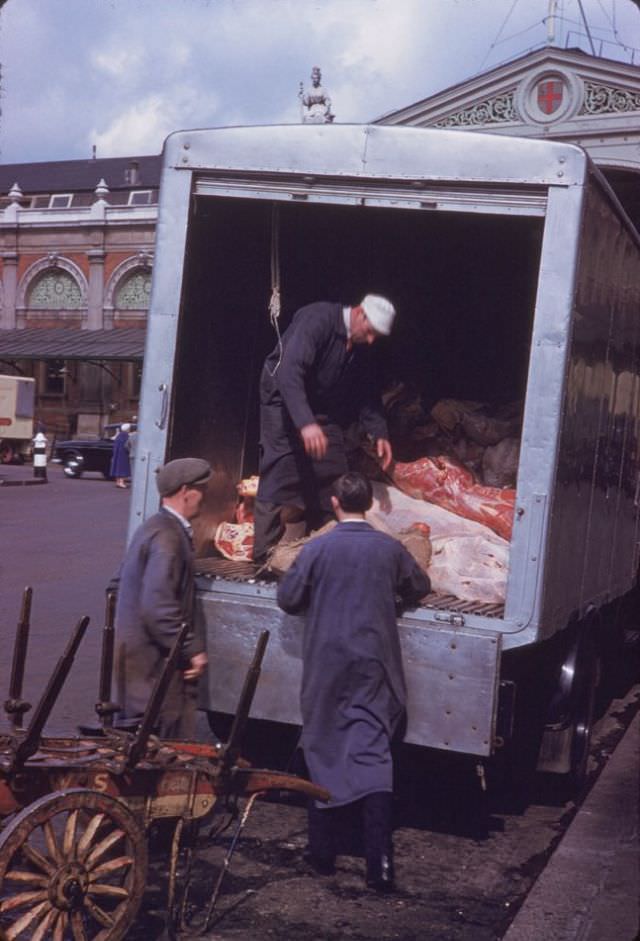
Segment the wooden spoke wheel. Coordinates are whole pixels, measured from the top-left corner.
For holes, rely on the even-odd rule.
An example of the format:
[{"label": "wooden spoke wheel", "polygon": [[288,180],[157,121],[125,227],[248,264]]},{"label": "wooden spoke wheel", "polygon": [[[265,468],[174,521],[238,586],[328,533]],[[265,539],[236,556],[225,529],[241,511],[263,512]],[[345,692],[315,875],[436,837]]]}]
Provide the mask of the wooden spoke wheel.
[{"label": "wooden spoke wheel", "polygon": [[15,816],[0,835],[0,938],[4,941],[121,941],[134,920],[145,888],[147,865],[146,836],[130,810],[122,803],[107,795],[84,789],[72,789],[42,797]]}]

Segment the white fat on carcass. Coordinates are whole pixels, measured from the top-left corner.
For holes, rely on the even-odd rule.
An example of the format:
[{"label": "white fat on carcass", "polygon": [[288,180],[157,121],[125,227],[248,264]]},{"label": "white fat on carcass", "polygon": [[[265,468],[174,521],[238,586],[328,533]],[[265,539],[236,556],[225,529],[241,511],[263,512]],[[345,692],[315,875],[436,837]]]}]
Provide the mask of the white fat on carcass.
[{"label": "white fat on carcass", "polygon": [[374,501],[367,518],[372,525],[393,535],[419,522],[428,524],[431,531],[432,556],[428,571],[433,591],[443,594],[451,594],[463,600],[486,603],[504,603],[509,559],[509,543],[482,524],[459,516],[433,504],[408,496],[395,487],[373,481]]}]

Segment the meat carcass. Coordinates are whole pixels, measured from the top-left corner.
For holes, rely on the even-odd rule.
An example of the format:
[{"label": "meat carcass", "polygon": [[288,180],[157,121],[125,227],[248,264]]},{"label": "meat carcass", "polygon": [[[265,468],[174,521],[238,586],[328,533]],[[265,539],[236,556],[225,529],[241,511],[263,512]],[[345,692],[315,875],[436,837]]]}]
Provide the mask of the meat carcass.
[{"label": "meat carcass", "polygon": [[225,558],[232,561],[251,561],[253,557],[254,533],[254,522],[231,522],[223,521],[217,526],[214,538],[214,544],[219,553]]},{"label": "meat carcass", "polygon": [[520,442],[518,438],[509,437],[504,439],[497,444],[486,448],[482,458],[482,479],[485,484],[492,487],[515,487],[517,476],[519,461]]},{"label": "meat carcass", "polygon": [[494,445],[506,437],[512,436],[517,432],[520,420],[516,417],[499,417],[487,414],[487,406],[481,403],[451,399],[440,399],[431,410],[431,415],[441,428],[450,433],[459,426],[463,431],[466,437],[480,445],[485,446]]},{"label": "meat carcass", "polygon": [[487,603],[503,603],[505,598],[509,559],[509,543],[480,523],[466,519],[436,505],[409,496],[394,487],[373,482],[374,503],[366,518],[372,525],[391,534],[409,530],[417,523],[425,523],[429,526],[432,554],[428,569],[433,591],[443,594],[450,594],[463,600]]},{"label": "meat carcass", "polygon": [[239,502],[236,508],[235,517],[237,523],[253,523],[254,519],[254,504],[259,480],[258,476],[253,476],[242,480],[237,484],[236,488],[239,498]]},{"label": "meat carcass", "polygon": [[442,455],[434,458],[425,457],[409,463],[398,462],[393,465],[391,475],[394,484],[409,496],[433,503],[467,519],[482,523],[507,540],[511,538],[515,500],[515,490],[501,489],[478,484],[470,471],[447,456]]},{"label": "meat carcass", "polygon": [[[416,521],[400,531],[394,531],[390,529],[376,518],[372,517],[367,520],[373,527],[386,533],[401,542],[410,553],[423,571],[428,574],[432,551],[429,526],[421,521]],[[282,540],[274,546],[270,552],[266,565],[268,570],[279,575],[284,574],[294,562],[304,545],[314,539],[331,531],[338,523],[331,520],[320,529],[313,532],[308,536],[289,541]]]}]

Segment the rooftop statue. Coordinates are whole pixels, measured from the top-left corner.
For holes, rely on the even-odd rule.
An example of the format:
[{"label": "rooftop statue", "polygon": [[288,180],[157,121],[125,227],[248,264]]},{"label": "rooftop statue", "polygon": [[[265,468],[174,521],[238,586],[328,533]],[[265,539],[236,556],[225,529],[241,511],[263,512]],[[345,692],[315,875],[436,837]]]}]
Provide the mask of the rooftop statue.
[{"label": "rooftop statue", "polygon": [[301,104],[302,123],[332,123],[335,117],[331,111],[331,99],[327,91],[321,84],[321,70],[318,66],[312,68],[311,79],[311,88],[305,93],[303,82],[300,83],[299,96]]}]

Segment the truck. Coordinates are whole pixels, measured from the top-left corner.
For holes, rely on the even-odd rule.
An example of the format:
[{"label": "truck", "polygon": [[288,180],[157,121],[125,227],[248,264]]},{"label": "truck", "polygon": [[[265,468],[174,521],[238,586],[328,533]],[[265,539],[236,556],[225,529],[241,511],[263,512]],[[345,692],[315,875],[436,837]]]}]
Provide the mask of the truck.
[{"label": "truck", "polygon": [[28,377],[9,375],[0,375],[0,463],[9,464],[22,461],[29,456],[34,432],[35,379]]},{"label": "truck", "polygon": [[318,299],[356,303],[368,291],[392,298],[399,312],[387,351],[393,376],[409,380],[433,400],[439,396],[478,401],[522,401],[522,427],[505,603],[488,605],[435,596],[398,619],[409,693],[406,743],[467,757],[481,767],[498,759],[517,773],[536,766],[578,786],[585,774],[600,664],[635,611],[639,553],[640,245],[638,234],[605,179],[581,148],[568,144],[435,129],[358,125],[308,125],[218,128],[174,133],[165,144],[129,533],[159,507],[153,472],[168,459],[200,455],[215,469],[197,529],[199,611],[205,622],[210,661],[201,706],[212,713],[231,714],[243,680],[243,666],[262,629],[272,633],[253,715],[275,723],[299,724],[302,620],[283,615],[276,604],[276,584],[250,566],[216,558],[212,540],[218,523],[232,518],[238,480],[257,472],[259,426],[258,381],[262,362],[297,308]]}]

